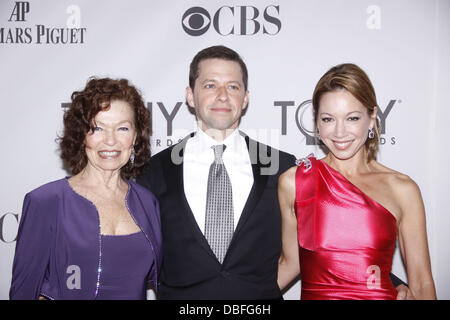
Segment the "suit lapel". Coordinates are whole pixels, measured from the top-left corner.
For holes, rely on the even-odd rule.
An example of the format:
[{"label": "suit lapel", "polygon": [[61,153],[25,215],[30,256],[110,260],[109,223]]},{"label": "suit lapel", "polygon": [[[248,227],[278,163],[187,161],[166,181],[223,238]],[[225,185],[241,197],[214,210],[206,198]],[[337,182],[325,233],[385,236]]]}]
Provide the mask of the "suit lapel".
[{"label": "suit lapel", "polygon": [[248,219],[252,214],[264,191],[268,180],[268,175],[262,175],[261,170],[265,165],[261,164],[260,153],[260,149],[261,145],[256,141],[251,139],[246,135],[242,131],[240,133],[245,139],[249,153],[251,162],[254,182],[239,220],[234,233],[229,249],[231,249],[232,245],[235,241],[236,238]]},{"label": "suit lapel", "polygon": [[171,152],[168,156],[169,158],[164,161],[164,171],[166,183],[169,187],[171,195],[174,195],[173,200],[180,204],[180,211],[188,224],[194,235],[201,245],[210,255],[216,259],[215,255],[211,249],[203,233],[200,229],[190,206],[187,200],[184,190],[184,183],[183,164],[184,152],[187,140],[196,134],[192,133],[186,137],[178,144],[173,147]]}]

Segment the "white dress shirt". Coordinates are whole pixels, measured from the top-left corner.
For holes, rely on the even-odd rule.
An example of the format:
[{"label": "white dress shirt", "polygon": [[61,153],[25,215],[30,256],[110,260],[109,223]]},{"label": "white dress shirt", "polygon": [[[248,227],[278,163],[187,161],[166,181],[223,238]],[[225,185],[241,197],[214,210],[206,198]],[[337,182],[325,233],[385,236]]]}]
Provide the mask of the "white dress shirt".
[{"label": "white dress shirt", "polygon": [[214,152],[211,146],[225,144],[226,148],[223,154],[223,162],[231,182],[232,188],[234,219],[234,229],[236,227],[248,197],[253,184],[253,175],[249,153],[244,139],[237,129],[222,142],[218,142],[209,136],[198,127],[196,135],[187,140],[184,152],[183,171],[184,191],[189,205],[200,229],[204,233],[206,207],[207,193],[207,186],[209,171],[210,167],[214,160]]}]

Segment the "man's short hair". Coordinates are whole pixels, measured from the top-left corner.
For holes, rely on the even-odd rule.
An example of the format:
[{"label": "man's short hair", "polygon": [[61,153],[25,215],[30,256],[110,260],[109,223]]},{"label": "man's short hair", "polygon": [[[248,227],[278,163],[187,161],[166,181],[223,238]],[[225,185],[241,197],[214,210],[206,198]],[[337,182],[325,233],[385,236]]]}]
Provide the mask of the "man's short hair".
[{"label": "man's short hair", "polygon": [[242,78],[244,85],[246,91],[248,87],[248,73],[246,65],[238,53],[231,49],[221,45],[217,46],[212,46],[204,49],[197,53],[193,59],[190,65],[189,80],[189,85],[193,90],[195,85],[195,81],[198,77],[198,67],[200,62],[207,59],[220,59],[237,62],[241,66]]}]

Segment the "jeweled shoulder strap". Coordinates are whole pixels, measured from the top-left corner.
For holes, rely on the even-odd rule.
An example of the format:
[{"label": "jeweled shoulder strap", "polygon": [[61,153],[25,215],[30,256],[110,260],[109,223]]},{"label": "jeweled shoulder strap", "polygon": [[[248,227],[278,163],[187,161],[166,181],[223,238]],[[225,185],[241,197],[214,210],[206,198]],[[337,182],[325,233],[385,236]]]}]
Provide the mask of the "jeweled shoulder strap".
[{"label": "jeweled shoulder strap", "polygon": [[298,202],[313,198],[315,197],[316,189],[316,180],[315,178],[317,170],[317,160],[314,156],[314,154],[309,154],[307,157],[296,160],[297,169],[296,174],[296,202]]},{"label": "jeweled shoulder strap", "polygon": [[310,250],[314,250],[315,246],[315,238],[314,234],[315,230],[315,220],[316,209],[315,202],[317,191],[317,159],[311,154],[307,157],[296,161],[297,166],[296,177],[296,192],[295,209],[298,225],[298,242],[301,247]]}]

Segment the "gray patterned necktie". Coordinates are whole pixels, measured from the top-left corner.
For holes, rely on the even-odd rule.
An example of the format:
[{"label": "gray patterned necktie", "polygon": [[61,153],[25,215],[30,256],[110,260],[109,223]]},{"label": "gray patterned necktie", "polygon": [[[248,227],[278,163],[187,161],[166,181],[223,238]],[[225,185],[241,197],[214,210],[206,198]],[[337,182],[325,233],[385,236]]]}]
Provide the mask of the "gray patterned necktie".
[{"label": "gray patterned necktie", "polygon": [[206,208],[205,225],[205,236],[210,246],[220,263],[223,263],[224,258],[231,240],[234,230],[234,217],[232,193],[232,186],[230,180],[223,162],[222,155],[226,147],[225,145],[216,145],[211,147],[214,151],[215,159],[210,167],[208,179]]}]

